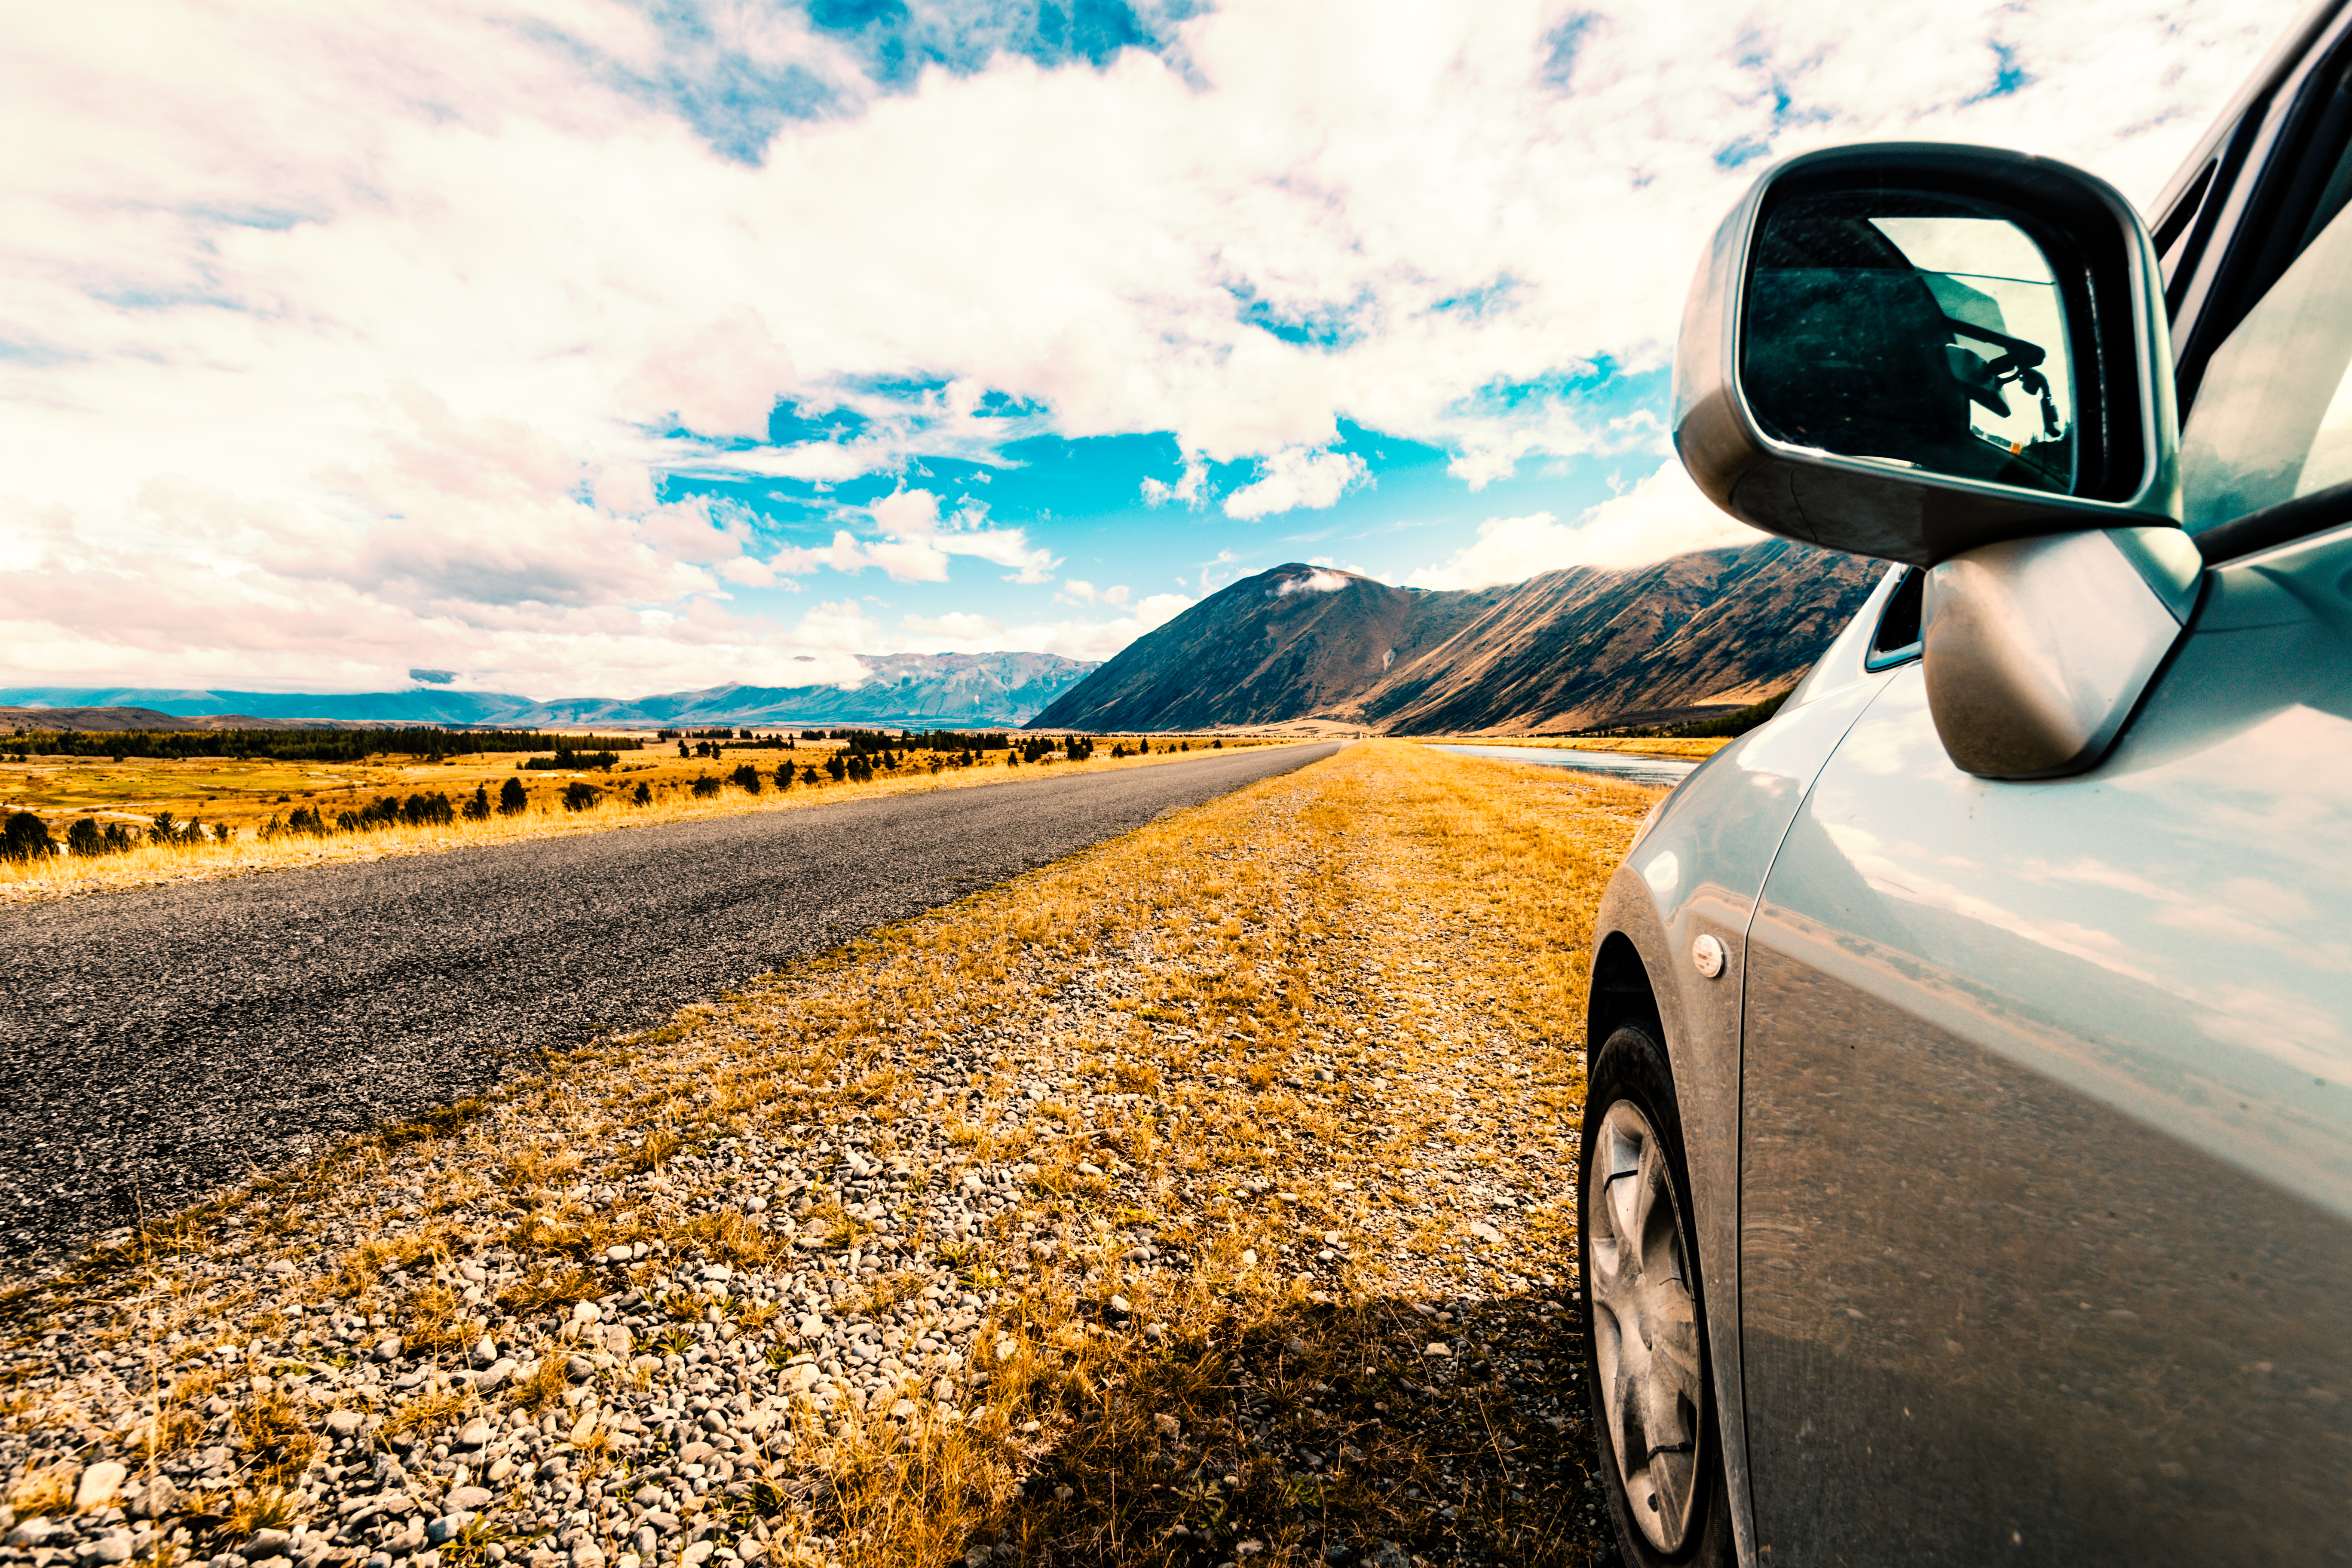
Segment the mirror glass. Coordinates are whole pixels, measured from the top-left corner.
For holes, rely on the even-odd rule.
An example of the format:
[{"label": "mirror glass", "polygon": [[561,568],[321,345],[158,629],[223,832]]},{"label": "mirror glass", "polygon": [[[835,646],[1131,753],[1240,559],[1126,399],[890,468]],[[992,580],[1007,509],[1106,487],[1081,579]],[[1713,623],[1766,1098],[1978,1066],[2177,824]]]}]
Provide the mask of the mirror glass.
[{"label": "mirror glass", "polygon": [[2065,495],[2075,489],[2074,402],[2064,310],[2053,269],[2036,242],[2008,218],[1947,197],[1877,192],[1790,199],[1773,211],[1756,239],[1742,326],[1742,392],[1764,433],[1791,446]]}]

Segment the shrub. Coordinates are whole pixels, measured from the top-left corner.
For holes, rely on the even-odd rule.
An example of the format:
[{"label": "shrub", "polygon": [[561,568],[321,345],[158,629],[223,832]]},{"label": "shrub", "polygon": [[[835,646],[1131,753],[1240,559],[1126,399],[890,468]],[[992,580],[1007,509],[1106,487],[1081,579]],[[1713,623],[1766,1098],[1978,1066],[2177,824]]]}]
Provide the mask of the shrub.
[{"label": "shrub", "polygon": [[643,806],[650,805],[653,798],[649,784],[644,781],[638,781],[630,797],[633,805]]},{"label": "shrub", "polygon": [[794,783],[794,770],[790,763],[777,764],[774,770],[773,777],[776,787],[782,790],[789,790]]},{"label": "shrub", "polygon": [[20,811],[10,815],[0,827],[0,858],[15,861],[27,861],[49,857],[57,851],[45,822],[33,813]]},{"label": "shrub", "polygon": [[501,815],[517,815],[526,809],[528,799],[527,792],[519,779],[509,778],[503,783],[499,799],[499,810]]},{"label": "shrub", "polygon": [[816,784],[821,782],[818,771],[814,765],[803,767],[801,775],[801,782],[805,784]]},{"label": "shrub", "polygon": [[485,820],[492,813],[485,784],[478,784],[474,795],[466,802],[462,809],[462,816],[468,821]]},{"label": "shrub", "polygon": [[574,780],[567,784],[562,796],[562,806],[568,812],[582,812],[595,805],[599,797],[599,791],[583,781]]},{"label": "shrub", "polygon": [[824,772],[836,783],[843,782],[847,775],[848,764],[845,753],[836,752],[828,757],[824,763]]},{"label": "shrub", "polygon": [[163,846],[177,843],[178,826],[173,813],[167,809],[159,812],[151,822],[147,831],[147,837],[150,845]]},{"label": "shrub", "polygon": [[446,825],[454,820],[456,813],[445,792],[436,792],[430,795],[412,795],[401,806],[401,817],[411,826]]},{"label": "shrub", "polygon": [[708,774],[699,774],[692,781],[691,792],[694,796],[698,798],[717,795],[720,787],[720,780]]},{"label": "shrub", "polygon": [[87,817],[76,819],[68,829],[65,842],[68,852],[77,858],[94,858],[107,853],[104,837],[97,821]]},{"label": "shrub", "polygon": [[731,782],[738,787],[749,794],[755,795],[761,792],[761,778],[759,770],[750,763],[739,764],[730,776]]}]

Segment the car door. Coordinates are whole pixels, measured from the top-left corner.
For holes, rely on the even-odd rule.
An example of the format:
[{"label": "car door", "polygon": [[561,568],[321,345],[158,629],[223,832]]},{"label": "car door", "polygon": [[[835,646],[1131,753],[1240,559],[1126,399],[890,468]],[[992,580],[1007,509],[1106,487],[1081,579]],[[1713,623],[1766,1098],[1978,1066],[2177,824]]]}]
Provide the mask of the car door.
[{"label": "car door", "polygon": [[[1767,1563],[2352,1563],[2352,223],[2341,210],[2352,162],[2304,157],[2302,205],[2210,192],[2300,237],[2227,334],[2209,330],[2183,447],[2191,519],[2213,565],[2188,634],[2115,750],[2089,774],[2042,783],[1988,782],[1955,769],[1939,743],[1916,665],[1887,682],[1822,773],[1773,864],[1748,937],[1741,1077],[1740,1319],[1756,1541]],[[2340,75],[2305,94],[2344,96]],[[2259,233],[2213,250],[2259,250]]]}]

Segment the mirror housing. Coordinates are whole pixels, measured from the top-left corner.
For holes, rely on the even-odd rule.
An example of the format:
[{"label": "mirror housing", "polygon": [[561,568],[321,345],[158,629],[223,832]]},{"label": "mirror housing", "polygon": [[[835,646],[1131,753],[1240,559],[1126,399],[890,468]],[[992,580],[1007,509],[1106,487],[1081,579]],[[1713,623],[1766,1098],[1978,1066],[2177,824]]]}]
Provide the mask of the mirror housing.
[{"label": "mirror housing", "polygon": [[2025,781],[2065,776],[2092,767],[2105,755],[2178,638],[2197,602],[2203,565],[2194,542],[2176,527],[2051,534],[1984,545],[1939,563],[1925,576],[1923,655],[1928,710],[1948,756],[1960,769],[1978,777]]},{"label": "mirror housing", "polygon": [[[1830,150],[1792,158],[1764,174],[1718,229],[1685,306],[1675,371],[1675,444],[1697,486],[1727,512],[1766,531],[1826,548],[1927,567],[1985,544],[2048,533],[2179,524],[2179,436],[2161,272],[2147,232],[2129,203],[2103,181],[2061,163],[1990,148],[1885,142]],[[1794,201],[1878,197],[1895,203],[1944,200],[1998,214],[2025,233],[2051,262],[2067,324],[2079,457],[2071,494],[1937,472],[1910,463],[1794,444],[1769,434],[1742,381],[1759,237],[1777,212]]]}]

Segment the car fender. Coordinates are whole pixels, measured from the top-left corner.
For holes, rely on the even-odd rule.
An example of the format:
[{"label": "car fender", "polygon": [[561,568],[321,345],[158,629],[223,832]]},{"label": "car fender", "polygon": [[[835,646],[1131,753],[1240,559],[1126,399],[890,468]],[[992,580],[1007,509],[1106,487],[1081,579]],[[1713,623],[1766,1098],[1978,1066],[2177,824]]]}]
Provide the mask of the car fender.
[{"label": "car fender", "polygon": [[[1806,700],[1717,753],[1676,787],[1643,827],[1604,893],[1595,925],[1587,1040],[1595,1047],[1622,1022],[1654,1016],[1672,1068],[1692,1185],[1691,1199],[1735,1529],[1743,1560],[1752,1560],[1737,1309],[1740,1023],[1746,937],[1771,861],[1822,768],[1888,678],[1864,668],[1857,651],[1851,678],[1807,684]],[[1703,975],[1693,960],[1695,943],[1709,935],[1723,945],[1724,963],[1713,978]],[[1874,627],[1893,575],[1857,616],[1857,625]]]}]

